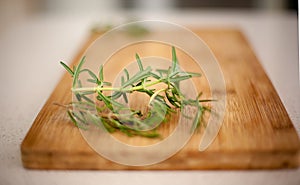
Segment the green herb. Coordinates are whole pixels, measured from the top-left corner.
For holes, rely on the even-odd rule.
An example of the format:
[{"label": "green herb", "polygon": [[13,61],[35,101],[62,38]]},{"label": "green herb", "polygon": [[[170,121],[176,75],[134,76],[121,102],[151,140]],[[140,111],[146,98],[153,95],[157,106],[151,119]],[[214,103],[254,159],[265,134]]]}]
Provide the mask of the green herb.
[{"label": "green herb", "polygon": [[[175,48],[172,46],[172,65],[167,69],[159,69],[154,72],[150,66],[145,68],[138,54],[136,54],[136,59],[139,69],[139,71],[131,76],[125,68],[124,74],[121,78],[121,85],[118,87],[112,87],[110,82],[104,81],[103,66],[100,66],[98,75],[87,69],[81,69],[85,61],[85,57],[83,57],[79,64],[72,69],[62,62],[59,62],[73,78],[72,90],[77,100],[76,102],[71,102],[66,108],[71,121],[78,127],[86,129],[88,123],[92,123],[98,126],[102,123],[108,132],[114,132],[119,131],[129,136],[139,136],[153,138],[161,136],[157,132],[152,126],[156,124],[160,124],[167,121],[172,114],[176,114],[179,111],[183,110],[185,106],[193,106],[197,111],[193,123],[193,128],[199,127],[204,112],[211,110],[207,107],[202,105],[202,102],[212,101],[200,99],[202,92],[194,99],[187,99],[180,89],[180,82],[193,78],[202,76],[198,73],[182,72],[179,68]],[[129,94],[134,92],[143,93],[149,96],[148,111],[143,113],[139,110],[135,110],[119,102],[122,98],[127,103]],[[79,77],[81,73],[88,73],[90,78],[87,81],[96,85],[93,87],[82,87]],[[157,84],[164,84],[163,88],[159,89],[153,88]],[[88,96],[93,94],[96,98],[96,101],[91,100]],[[96,107],[97,113],[91,113]],[[106,95],[106,92],[110,92],[110,95]],[[188,115],[183,115],[191,119]],[[75,111],[72,107],[76,109]]]}]

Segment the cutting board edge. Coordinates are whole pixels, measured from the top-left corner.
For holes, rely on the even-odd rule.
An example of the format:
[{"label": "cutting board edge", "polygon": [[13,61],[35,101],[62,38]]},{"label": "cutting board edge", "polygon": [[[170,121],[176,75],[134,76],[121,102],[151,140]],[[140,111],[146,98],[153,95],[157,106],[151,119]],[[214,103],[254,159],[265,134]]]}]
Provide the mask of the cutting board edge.
[{"label": "cutting board edge", "polygon": [[[251,152],[247,151],[221,152],[205,151],[199,155],[196,151],[188,156],[183,157],[179,152],[170,158],[160,163],[154,165],[138,167],[136,166],[131,166],[121,165],[110,161],[102,157],[92,150],[89,152],[80,152],[69,154],[46,152],[30,152],[23,149],[22,151],[22,163],[25,168],[32,169],[54,169],[85,170],[171,170],[210,170],[214,169],[218,170],[227,169],[271,169],[294,168],[298,168],[300,165],[300,149],[289,151],[264,151],[260,152],[254,151]],[[187,162],[192,161],[189,167],[181,164],[184,157]],[[207,164],[206,161],[214,161],[214,163]],[[87,159],[93,159],[92,161],[82,162]],[[245,163],[234,163],[237,161],[242,161]],[[172,168],[167,168],[164,166],[172,166]],[[95,166],[95,160],[96,158],[96,165]]]},{"label": "cutting board edge", "polygon": [[295,161],[289,162],[285,162],[273,164],[271,166],[267,165],[257,165],[241,164],[237,165],[233,164],[225,164],[227,165],[222,164],[203,166],[188,166],[190,167],[184,166],[176,167],[172,166],[171,168],[159,167],[146,167],[138,168],[140,167],[116,166],[109,167],[100,165],[98,166],[92,165],[88,166],[76,163],[71,163],[66,166],[67,165],[60,166],[60,164],[50,163],[44,163],[28,162],[28,163],[23,161],[22,163],[24,168],[29,169],[41,169],[48,170],[52,169],[59,170],[246,170],[251,169],[255,170],[276,169],[292,169],[299,168],[299,162],[293,162]]}]

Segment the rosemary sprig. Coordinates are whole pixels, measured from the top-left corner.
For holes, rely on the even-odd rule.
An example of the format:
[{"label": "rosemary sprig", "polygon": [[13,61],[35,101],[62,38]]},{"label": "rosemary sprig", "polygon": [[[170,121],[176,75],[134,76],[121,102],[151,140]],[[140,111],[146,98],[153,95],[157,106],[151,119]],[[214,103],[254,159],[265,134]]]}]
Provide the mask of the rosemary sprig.
[{"label": "rosemary sprig", "polygon": [[[118,87],[112,87],[110,82],[104,81],[103,68],[102,64],[99,69],[99,74],[97,75],[88,69],[81,69],[85,61],[85,57],[82,58],[78,65],[73,68],[73,70],[64,63],[60,62],[69,74],[70,73],[73,79],[72,86],[72,91],[78,101],[69,103],[69,106],[65,106],[70,119],[77,127],[85,129],[90,122],[98,126],[101,122],[108,132],[120,131],[129,136],[138,136],[154,138],[161,136],[156,131],[156,126],[165,121],[170,117],[172,113],[177,113],[176,109],[181,110],[186,106],[193,106],[197,111],[193,123],[193,128],[199,127],[204,112],[210,109],[202,105],[202,102],[212,101],[200,99],[202,92],[194,99],[189,99],[184,96],[180,89],[180,82],[193,78],[202,76],[198,73],[186,72],[182,72],[178,66],[178,61],[175,48],[172,46],[172,65],[167,69],[159,69],[155,71],[149,66],[145,68],[138,54],[136,54],[136,59],[139,69],[137,73],[131,76],[125,68],[124,74],[121,78],[121,85]],[[127,104],[128,100],[127,95],[134,92],[145,93],[150,98],[148,104],[148,111],[143,113],[139,110],[134,110],[123,104],[119,100],[123,99]],[[87,81],[96,85],[93,87],[82,87],[79,77],[81,73],[88,73],[90,78]],[[91,100],[88,96],[95,93],[97,102]],[[163,88],[159,89],[153,87],[157,84],[164,84]],[[90,113],[96,108],[97,114]],[[112,95],[106,95],[106,91],[110,91]],[[75,112],[73,108],[77,108]]]}]

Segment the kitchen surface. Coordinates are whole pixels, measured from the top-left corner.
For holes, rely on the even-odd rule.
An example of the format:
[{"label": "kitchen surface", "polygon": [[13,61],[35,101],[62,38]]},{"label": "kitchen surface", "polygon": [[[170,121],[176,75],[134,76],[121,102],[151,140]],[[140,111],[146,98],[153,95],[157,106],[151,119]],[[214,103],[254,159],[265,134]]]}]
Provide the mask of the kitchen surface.
[{"label": "kitchen surface", "polygon": [[105,26],[109,24],[117,25],[132,20],[157,20],[166,21],[188,27],[195,28],[207,28],[211,29],[230,28],[238,29],[243,33],[250,44],[255,54],[275,88],[299,136],[300,132],[300,98],[299,75],[298,28],[297,13],[293,11],[238,9],[226,9],[205,8],[201,9],[186,9],[182,10],[172,9],[156,12],[135,10],[131,11],[126,10],[114,11],[70,13],[62,13],[60,9],[56,9],[54,13],[50,11],[42,13],[34,13],[25,16],[21,15],[12,19],[6,18],[2,20],[0,31],[0,51],[1,61],[0,76],[1,88],[0,115],[1,119],[0,124],[0,184],[142,184],[261,184],[300,184],[299,169],[249,170],[199,170],[157,171],[89,170],[38,170],[26,169],[22,166],[20,145],[36,117],[65,72],[59,64],[60,59],[70,64],[90,35],[92,29],[96,26]]}]

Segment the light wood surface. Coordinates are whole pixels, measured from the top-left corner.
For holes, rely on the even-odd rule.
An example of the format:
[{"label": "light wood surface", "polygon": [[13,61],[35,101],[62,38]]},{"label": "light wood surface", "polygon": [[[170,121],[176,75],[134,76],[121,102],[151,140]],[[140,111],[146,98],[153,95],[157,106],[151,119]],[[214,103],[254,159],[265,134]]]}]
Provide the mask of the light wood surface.
[{"label": "light wood surface", "polygon": [[[162,170],[193,169],[249,169],[284,168],[297,167],[299,162],[299,140],[295,130],[275,90],[258,61],[244,36],[240,31],[233,29],[198,29],[193,31],[204,40],[212,50],[219,62],[226,82],[227,94],[227,105],[223,124],[215,141],[203,152],[198,152],[198,146],[202,131],[196,132],[187,145],[175,155],[162,163],[143,167],[136,167],[120,165],[107,160],[100,156],[88,146],[78,130],[69,120],[64,109],[53,104],[55,102],[64,104],[71,101],[71,79],[69,75],[65,74],[40,112],[21,145],[22,160],[24,167],[38,169],[158,169]],[[98,35],[93,35],[80,52],[73,61],[78,61],[87,47]],[[129,138],[133,144],[156,142],[145,138]],[[173,130],[172,125],[161,129]],[[122,140],[122,136],[115,136]]]}]

